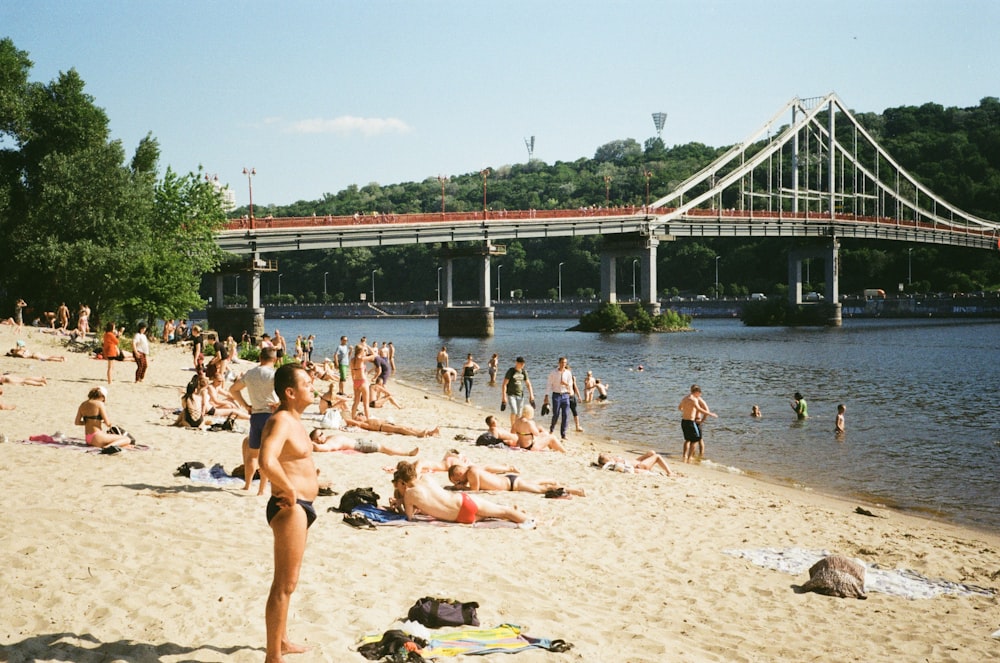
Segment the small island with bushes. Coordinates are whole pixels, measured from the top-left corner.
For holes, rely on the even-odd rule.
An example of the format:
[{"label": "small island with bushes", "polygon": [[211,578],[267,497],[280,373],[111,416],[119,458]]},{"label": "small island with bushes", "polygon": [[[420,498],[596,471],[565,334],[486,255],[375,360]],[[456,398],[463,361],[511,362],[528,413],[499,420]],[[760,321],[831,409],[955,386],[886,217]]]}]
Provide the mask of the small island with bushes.
[{"label": "small island with bushes", "polygon": [[620,304],[606,302],[595,310],[582,316],[578,324],[568,331],[577,331],[607,333],[634,332],[640,333],[690,331],[691,316],[681,314],[671,309],[654,316],[650,315],[642,306],[630,306],[631,317]]}]

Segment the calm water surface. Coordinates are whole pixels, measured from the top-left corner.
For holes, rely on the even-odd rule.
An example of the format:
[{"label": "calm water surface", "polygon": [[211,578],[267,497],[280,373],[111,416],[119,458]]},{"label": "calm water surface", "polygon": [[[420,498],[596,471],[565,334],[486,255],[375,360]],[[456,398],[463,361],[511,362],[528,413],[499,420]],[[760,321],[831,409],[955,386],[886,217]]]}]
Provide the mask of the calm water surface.
[{"label": "calm water surface", "polygon": [[[634,448],[656,448],[678,462],[682,444],[677,405],[692,383],[698,383],[708,404],[720,417],[705,424],[706,458],[718,464],[776,480],[994,530],[1000,530],[1000,322],[847,320],[840,329],[747,328],[736,320],[696,320],[696,332],[652,335],[605,335],[564,332],[573,320],[497,320],[493,339],[455,339],[438,337],[436,320],[268,320],[268,331],[278,327],[290,342],[298,334],[316,334],[316,359],[331,355],[342,333],[354,343],[363,334],[371,341],[394,341],[400,380],[435,390],[434,362],[440,345],[447,345],[452,367],[459,368],[470,351],[483,369],[473,389],[473,402],[499,414],[499,389],[487,387],[486,364],[493,351],[500,355],[501,375],[519,354],[524,355],[540,406],[547,374],[562,354],[568,357],[581,386],[587,369],[610,386],[610,403],[582,405],[582,424],[589,433],[601,434]],[[809,403],[810,420],[797,423],[790,406],[794,391],[801,391]],[[847,434],[838,440],[832,432],[838,402],[847,405]],[[752,404],[759,404],[765,416],[757,421],[748,416]]]}]

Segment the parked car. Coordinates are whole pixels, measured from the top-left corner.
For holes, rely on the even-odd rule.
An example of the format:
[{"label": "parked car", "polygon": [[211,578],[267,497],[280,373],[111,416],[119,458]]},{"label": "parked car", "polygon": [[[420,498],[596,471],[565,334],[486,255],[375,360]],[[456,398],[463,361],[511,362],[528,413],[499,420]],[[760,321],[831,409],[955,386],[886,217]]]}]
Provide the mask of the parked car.
[{"label": "parked car", "polygon": [[697,301],[709,301],[709,297],[705,295],[701,294],[700,294],[695,297],[696,302]]},{"label": "parked car", "polygon": [[767,300],[766,294],[761,293],[753,293],[749,296],[751,301],[762,301]]}]

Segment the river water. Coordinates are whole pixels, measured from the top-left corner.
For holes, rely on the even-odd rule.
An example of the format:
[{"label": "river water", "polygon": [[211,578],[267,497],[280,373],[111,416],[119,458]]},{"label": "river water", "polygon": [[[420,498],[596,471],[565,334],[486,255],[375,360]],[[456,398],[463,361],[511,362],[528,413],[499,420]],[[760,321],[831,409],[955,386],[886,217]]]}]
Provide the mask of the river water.
[{"label": "river water", "polygon": [[[267,320],[267,331],[280,330],[290,343],[299,334],[316,334],[315,360],[331,355],[343,333],[355,344],[362,334],[371,342],[392,341],[397,350],[398,378],[415,385],[438,390],[433,372],[437,351],[446,344],[452,366],[459,368],[470,351],[483,370],[475,379],[473,402],[499,415],[499,387],[487,387],[486,364],[493,351],[500,355],[501,377],[516,355],[524,355],[540,407],[547,375],[559,356],[567,356],[582,388],[587,369],[610,386],[609,403],[581,405],[582,427],[634,449],[653,448],[665,453],[676,467],[682,444],[677,405],[692,383],[701,385],[705,401],[720,416],[705,423],[706,459],[720,469],[737,470],[762,478],[995,531],[1000,525],[1000,321],[845,320],[842,328],[749,328],[734,320],[695,320],[693,333],[603,335],[563,331],[576,321],[500,319],[490,339],[439,338],[436,319],[377,319]],[[808,401],[810,418],[800,424],[789,405],[796,390]],[[847,434],[838,439],[833,432],[837,404],[846,404]],[[754,403],[764,412],[760,420],[748,416]]]}]

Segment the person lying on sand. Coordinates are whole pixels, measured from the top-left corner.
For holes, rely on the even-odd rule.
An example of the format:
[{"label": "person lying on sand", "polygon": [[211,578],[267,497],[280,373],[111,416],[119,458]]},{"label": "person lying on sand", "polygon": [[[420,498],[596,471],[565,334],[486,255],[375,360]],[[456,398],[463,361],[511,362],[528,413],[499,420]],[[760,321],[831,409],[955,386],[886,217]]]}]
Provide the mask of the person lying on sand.
[{"label": "person lying on sand", "polygon": [[24,341],[19,340],[16,347],[8,351],[7,356],[16,358],[33,359],[41,361],[56,361],[61,362],[65,361],[65,357],[60,355],[46,355],[39,353],[29,351],[26,347]]},{"label": "person lying on sand", "polygon": [[463,492],[453,492],[447,491],[427,476],[419,474],[414,463],[400,461],[394,474],[392,482],[397,495],[390,502],[390,506],[402,511],[410,521],[419,512],[440,520],[465,524],[472,524],[484,518],[497,518],[516,523],[521,529],[533,529],[536,525],[535,521],[519,509],[494,503],[477,496],[473,496]]},{"label": "person lying on sand", "polygon": [[496,419],[493,415],[488,415],[485,420],[488,428],[485,434],[511,447],[518,448],[518,435],[508,430],[501,429]]},{"label": "person lying on sand", "polygon": [[21,376],[14,375],[13,373],[5,373],[0,377],[0,381],[4,384],[38,386],[47,386],[47,380],[45,377]]},{"label": "person lying on sand", "polygon": [[623,458],[604,453],[598,455],[597,465],[604,469],[628,473],[650,471],[655,467],[660,467],[667,476],[677,476],[669,467],[663,458],[654,451],[650,450],[641,455],[633,461],[628,461]]},{"label": "person lying on sand", "polygon": [[586,495],[584,490],[567,487],[553,480],[530,481],[520,476],[515,467],[506,467],[506,473],[495,473],[495,468],[487,466],[455,464],[448,470],[448,477],[454,487],[460,490],[479,491],[516,491],[543,494],[553,490],[562,489],[565,493],[582,497]]},{"label": "person lying on sand", "polygon": [[436,436],[440,434],[439,426],[432,429],[419,430],[394,424],[372,417],[366,419],[364,415],[358,414],[356,419],[348,417],[344,417],[345,423],[349,426],[353,426],[373,432],[381,432],[389,434],[396,434],[407,435],[421,438],[431,436]]},{"label": "person lying on sand", "polygon": [[309,436],[313,443],[313,452],[326,452],[352,450],[362,453],[381,453],[394,456],[416,456],[419,452],[419,446],[409,450],[400,450],[372,440],[356,440],[343,435],[329,435],[322,429],[313,429]]}]

